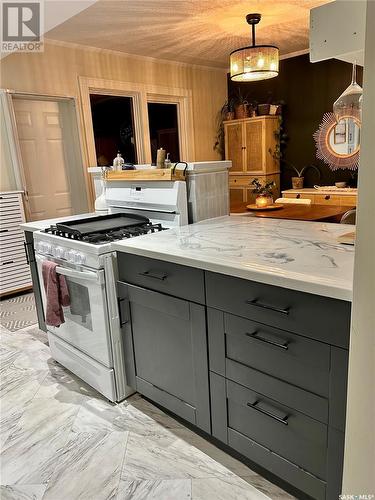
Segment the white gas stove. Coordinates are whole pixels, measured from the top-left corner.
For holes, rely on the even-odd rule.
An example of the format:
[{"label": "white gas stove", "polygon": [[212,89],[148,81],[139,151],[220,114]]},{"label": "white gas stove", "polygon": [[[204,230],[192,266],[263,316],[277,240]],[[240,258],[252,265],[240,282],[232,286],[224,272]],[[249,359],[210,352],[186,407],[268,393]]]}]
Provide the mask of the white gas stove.
[{"label": "white gas stove", "polygon": [[[115,184],[107,189],[108,214],[58,222],[45,229],[34,233],[34,245],[40,285],[43,283],[42,268],[45,260],[57,263],[56,272],[65,276],[69,290],[70,306],[63,308],[65,322],[59,327],[47,326],[50,347],[53,358],[77,375],[112,401],[120,401],[134,392],[126,383],[124,356],[118,312],[116,288],[117,274],[116,255],[112,250],[110,242],[124,238],[137,237],[187,223],[186,182],[176,181],[169,183],[140,183],[128,189],[118,188]],[[46,307],[46,296],[42,285],[41,290],[44,307]]]}]

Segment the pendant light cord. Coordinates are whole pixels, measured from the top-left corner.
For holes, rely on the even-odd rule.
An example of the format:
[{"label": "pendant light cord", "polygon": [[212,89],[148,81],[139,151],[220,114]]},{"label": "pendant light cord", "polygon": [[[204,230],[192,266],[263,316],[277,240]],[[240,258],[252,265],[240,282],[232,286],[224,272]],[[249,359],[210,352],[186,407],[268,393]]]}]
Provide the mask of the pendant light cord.
[{"label": "pendant light cord", "polygon": [[254,48],[255,44],[255,24],[250,25],[252,26],[252,45]]}]

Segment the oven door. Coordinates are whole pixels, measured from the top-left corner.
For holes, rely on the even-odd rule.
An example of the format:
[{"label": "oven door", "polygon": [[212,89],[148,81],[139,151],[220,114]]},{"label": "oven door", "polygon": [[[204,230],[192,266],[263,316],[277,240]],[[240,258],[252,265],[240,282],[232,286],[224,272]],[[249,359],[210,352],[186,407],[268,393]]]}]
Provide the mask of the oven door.
[{"label": "oven door", "polygon": [[110,339],[110,334],[104,274],[104,270],[94,270],[68,267],[62,260],[36,255],[44,309],[46,309],[46,296],[43,283],[42,266],[44,260],[49,260],[58,263],[56,270],[58,274],[65,276],[70,296],[70,305],[63,308],[65,322],[59,327],[47,326],[48,331],[52,333],[107,367],[112,368],[113,364]]}]

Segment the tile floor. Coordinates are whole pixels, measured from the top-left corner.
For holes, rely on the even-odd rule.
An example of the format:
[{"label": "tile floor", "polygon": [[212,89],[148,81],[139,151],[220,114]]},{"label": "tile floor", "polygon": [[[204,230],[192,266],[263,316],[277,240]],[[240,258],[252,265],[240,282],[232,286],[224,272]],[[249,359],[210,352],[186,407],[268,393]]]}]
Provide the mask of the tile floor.
[{"label": "tile floor", "polygon": [[1,325],[1,405],[0,410],[1,432],[1,485],[0,496],[2,500],[186,500],[262,500],[266,499],[281,500],[293,498],[199,436],[136,394],[121,404],[112,404],[53,360],[50,356],[46,335],[34,325],[13,332]]}]

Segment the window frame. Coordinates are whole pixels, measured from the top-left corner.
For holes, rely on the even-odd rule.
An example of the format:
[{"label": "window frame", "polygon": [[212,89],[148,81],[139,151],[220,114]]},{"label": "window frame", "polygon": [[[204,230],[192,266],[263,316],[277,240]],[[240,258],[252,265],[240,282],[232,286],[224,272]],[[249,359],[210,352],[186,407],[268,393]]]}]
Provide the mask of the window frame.
[{"label": "window frame", "polygon": [[195,157],[192,99],[192,90],[149,84],[142,84],[86,77],[79,77],[79,82],[82,117],[82,128],[84,132],[87,155],[87,167],[97,166],[97,162],[93,127],[91,111],[90,94],[97,94],[132,97],[133,103],[134,131],[138,163],[143,164],[151,164],[151,152],[147,102],[168,103],[177,104],[179,135],[180,157],[189,161],[194,161]]}]

